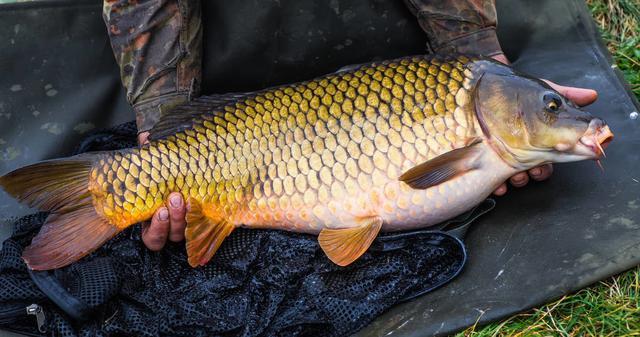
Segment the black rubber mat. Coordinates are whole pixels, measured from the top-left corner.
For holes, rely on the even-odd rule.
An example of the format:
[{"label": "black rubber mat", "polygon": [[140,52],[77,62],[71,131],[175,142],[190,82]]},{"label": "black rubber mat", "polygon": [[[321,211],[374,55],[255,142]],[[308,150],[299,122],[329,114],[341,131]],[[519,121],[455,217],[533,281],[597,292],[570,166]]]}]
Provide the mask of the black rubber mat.
[{"label": "black rubber mat", "polygon": [[[4,173],[12,169],[40,160],[70,154],[79,140],[87,132],[93,129],[121,123],[134,119],[133,112],[124,99],[124,91],[121,87],[115,62],[101,17],[101,1],[59,1],[41,2],[37,1],[14,4],[0,4],[0,172]],[[0,224],[7,223],[7,217],[28,214],[28,210],[0,191]]]},{"label": "black rubber mat", "polygon": [[[587,109],[606,119],[617,137],[608,149],[604,174],[592,162],[558,165],[552,178],[545,183],[532,183],[499,199],[495,210],[475,223],[466,239],[469,259],[463,273],[447,286],[392,309],[359,333],[363,336],[420,336],[451,333],[471,324],[491,321],[539,305],[640,263],[640,173],[639,169],[640,119],[629,118],[638,105],[611,64],[610,56],[602,45],[585,4],[579,0],[512,0],[498,2],[499,36],[505,50],[517,69],[561,83],[591,87],[599,90],[599,101]],[[59,0],[0,6],[0,173],[42,159],[69,154],[85,132],[133,119],[133,114],[125,101],[100,14],[100,0],[74,1]],[[304,79],[336,70],[344,65],[424,52],[425,37],[402,1],[343,1],[283,0],[270,2],[254,0],[250,1],[204,1],[205,23],[205,74],[204,93],[252,90],[269,85]],[[0,220],[27,213],[4,195],[0,195]]]}]

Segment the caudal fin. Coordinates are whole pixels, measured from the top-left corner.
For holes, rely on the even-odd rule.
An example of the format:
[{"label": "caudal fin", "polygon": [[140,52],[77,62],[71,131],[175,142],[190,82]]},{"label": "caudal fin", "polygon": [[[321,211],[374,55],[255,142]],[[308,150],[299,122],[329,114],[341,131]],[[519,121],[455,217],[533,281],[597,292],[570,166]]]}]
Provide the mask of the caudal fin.
[{"label": "caudal fin", "polygon": [[88,155],[83,161],[80,157],[75,157],[45,161],[20,168],[0,177],[0,185],[4,190],[15,198],[31,207],[46,211],[56,212],[68,206],[73,205],[89,196],[88,185],[89,174],[92,167],[92,160]]},{"label": "caudal fin", "polygon": [[23,253],[23,258],[30,268],[36,270],[45,270],[59,268],[76,261],[93,251],[121,230],[96,213],[88,187],[90,173],[95,155],[83,155],[68,158],[45,161],[15,170],[0,178],[0,187],[20,201],[32,207],[51,212],[40,231]]}]

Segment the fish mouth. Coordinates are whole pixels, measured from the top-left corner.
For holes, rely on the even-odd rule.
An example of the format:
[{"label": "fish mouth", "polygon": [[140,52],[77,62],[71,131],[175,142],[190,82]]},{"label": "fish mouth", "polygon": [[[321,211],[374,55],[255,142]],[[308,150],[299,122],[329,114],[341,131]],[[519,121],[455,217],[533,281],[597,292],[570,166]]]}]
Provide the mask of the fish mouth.
[{"label": "fish mouth", "polygon": [[578,151],[596,160],[606,157],[605,150],[612,141],[614,137],[614,135],[606,124],[601,119],[594,118],[590,123],[588,128],[584,135],[580,139],[577,147],[579,147]]}]

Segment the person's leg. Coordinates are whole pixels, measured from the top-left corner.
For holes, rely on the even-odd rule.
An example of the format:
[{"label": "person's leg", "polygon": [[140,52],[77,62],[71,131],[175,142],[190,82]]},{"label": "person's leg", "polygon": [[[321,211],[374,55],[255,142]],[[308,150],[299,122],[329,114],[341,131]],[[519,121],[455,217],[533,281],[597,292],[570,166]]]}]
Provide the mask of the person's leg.
[{"label": "person's leg", "polygon": [[104,0],[103,16],[116,60],[120,68],[121,79],[126,90],[128,102],[134,107],[139,134],[150,130],[158,120],[162,113],[198,94],[201,80],[202,58],[202,32],[200,0]]},{"label": "person's leg", "polygon": [[418,22],[428,38],[428,48],[434,52],[443,53],[466,53],[479,54],[487,56],[494,56],[502,53],[496,34],[496,12],[494,0],[455,0],[449,1],[427,0],[404,0],[408,7],[417,18]]}]

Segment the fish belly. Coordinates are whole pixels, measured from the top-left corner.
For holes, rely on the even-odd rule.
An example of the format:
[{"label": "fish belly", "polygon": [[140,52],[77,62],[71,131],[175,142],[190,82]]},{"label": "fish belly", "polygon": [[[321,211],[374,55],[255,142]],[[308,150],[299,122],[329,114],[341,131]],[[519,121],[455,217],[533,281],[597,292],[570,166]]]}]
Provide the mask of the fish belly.
[{"label": "fish belly", "polygon": [[[408,230],[428,227],[438,224],[470,210],[492,193],[508,176],[498,177],[488,177],[486,172],[473,171],[459,177],[436,186],[431,187],[425,190],[413,190],[403,193],[396,199],[395,207],[383,207],[385,220],[381,231],[395,231]],[[390,201],[389,205],[393,205]]]},{"label": "fish belly", "polygon": [[389,179],[382,181],[378,178],[376,187],[363,188],[358,185],[350,186],[350,189],[339,188],[332,194],[322,197],[325,189],[322,185],[318,191],[308,190],[304,193],[274,198],[262,198],[256,202],[258,208],[253,211],[247,207],[238,212],[234,222],[245,227],[279,229],[316,234],[324,228],[347,228],[361,225],[358,220],[373,216],[380,216],[384,221],[381,231],[398,231],[429,227],[468,211],[487,197],[503,182],[516,172],[508,166],[487,146],[481,158],[480,168],[428,189],[413,189],[402,181]]}]

